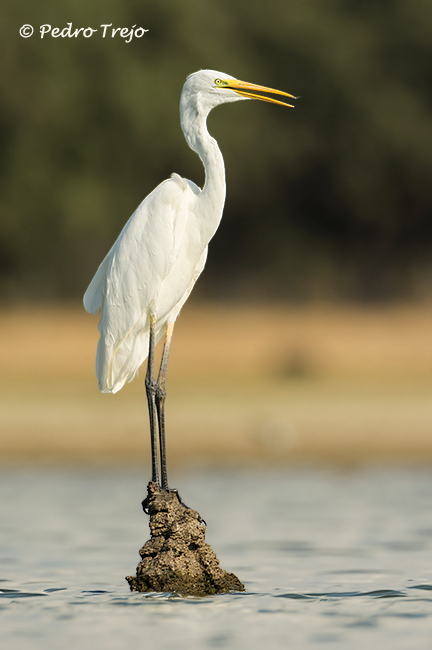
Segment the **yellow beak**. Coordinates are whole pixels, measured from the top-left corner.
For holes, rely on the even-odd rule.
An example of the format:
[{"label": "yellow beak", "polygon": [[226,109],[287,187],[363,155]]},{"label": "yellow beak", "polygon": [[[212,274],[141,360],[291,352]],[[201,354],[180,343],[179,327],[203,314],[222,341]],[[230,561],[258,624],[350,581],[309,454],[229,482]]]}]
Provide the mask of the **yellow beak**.
[{"label": "yellow beak", "polygon": [[237,93],[245,97],[270,102],[294,108],[294,106],[265,95],[257,94],[251,91],[257,91],[261,93],[266,93],[280,95],[294,99],[297,97],[281,91],[266,87],[238,80],[221,80],[219,86],[233,90]]}]

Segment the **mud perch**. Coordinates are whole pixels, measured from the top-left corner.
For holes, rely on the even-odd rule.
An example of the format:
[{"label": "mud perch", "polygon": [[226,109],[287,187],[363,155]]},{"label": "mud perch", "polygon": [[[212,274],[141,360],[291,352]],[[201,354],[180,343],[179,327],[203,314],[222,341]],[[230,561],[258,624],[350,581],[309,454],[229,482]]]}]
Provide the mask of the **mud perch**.
[{"label": "mud perch", "polygon": [[197,512],[185,506],[181,501],[176,491],[165,492],[154,482],[149,482],[148,487],[148,496],[143,502],[143,508],[150,516],[151,539],[146,542],[140,551],[141,560],[137,568],[136,577],[130,576],[126,577],[132,591],[146,592],[150,591],[161,592],[174,592],[183,595],[192,595],[201,596],[234,591],[245,591],[245,587],[234,574],[228,573],[221,568],[218,560],[210,545],[205,542],[205,524]]}]

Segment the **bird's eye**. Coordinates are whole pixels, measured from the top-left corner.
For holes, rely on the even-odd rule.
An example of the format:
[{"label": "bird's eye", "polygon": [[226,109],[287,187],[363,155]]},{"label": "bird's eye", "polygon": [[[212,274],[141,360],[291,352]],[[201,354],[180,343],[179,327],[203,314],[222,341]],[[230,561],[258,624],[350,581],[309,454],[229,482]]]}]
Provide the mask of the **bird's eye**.
[{"label": "bird's eye", "polygon": [[216,85],[220,85],[222,83],[221,79],[217,78],[217,80],[216,78],[214,82],[215,84]]}]

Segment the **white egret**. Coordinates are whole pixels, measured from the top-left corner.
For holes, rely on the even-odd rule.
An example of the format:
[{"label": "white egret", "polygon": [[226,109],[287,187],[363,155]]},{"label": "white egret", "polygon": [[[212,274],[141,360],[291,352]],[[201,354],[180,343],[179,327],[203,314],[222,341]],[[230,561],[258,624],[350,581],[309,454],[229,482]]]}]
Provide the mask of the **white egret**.
[{"label": "white egret", "polygon": [[[205,265],[208,245],[221,220],[225,198],[225,174],[223,158],[217,143],[208,133],[206,120],[211,109],[221,104],[246,99],[256,99],[292,107],[291,105],[260,93],[276,94],[295,99],[294,95],[238,80],[228,75],[211,70],[201,70],[189,76],[184,85],[180,102],[181,126],[188,146],[198,154],[205,168],[205,181],[203,189],[174,173],[145,198],[126,224],[113,246],[99,267],[84,296],[84,309],[93,314],[101,311],[99,327],[100,335],[97,352],[96,371],[101,392],[115,393],[134,377],[148,355],[148,362],[145,383],[149,409],[152,465],[152,481],[159,483],[157,432],[158,427],[161,477],[161,488],[168,490],[165,448],[165,426],[164,422],[165,380],[174,323]],[[154,346],[166,333],[158,379],[154,375]]]}]

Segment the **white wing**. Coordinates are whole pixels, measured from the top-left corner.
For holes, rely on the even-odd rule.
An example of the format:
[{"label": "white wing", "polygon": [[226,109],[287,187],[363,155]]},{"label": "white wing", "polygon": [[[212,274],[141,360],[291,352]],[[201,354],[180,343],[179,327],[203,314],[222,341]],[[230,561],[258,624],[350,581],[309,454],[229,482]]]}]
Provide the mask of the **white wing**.
[{"label": "white wing", "polygon": [[94,277],[84,295],[83,303],[86,310],[90,313],[94,315],[101,309],[103,303],[104,291],[106,277],[113,253],[113,247],[109,252],[99,267]]},{"label": "white wing", "polygon": [[204,266],[206,255],[206,242],[202,242],[197,234],[194,206],[200,190],[189,181],[174,175],[171,179],[164,181],[143,201],[124,227],[117,240],[100,266],[84,297],[84,306],[92,314],[101,309],[99,328],[101,335],[95,364],[101,392],[117,392],[127,381],[132,379],[147,355],[150,312],[156,316],[156,340],[164,334],[168,320],[174,321]]}]

